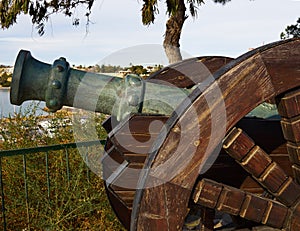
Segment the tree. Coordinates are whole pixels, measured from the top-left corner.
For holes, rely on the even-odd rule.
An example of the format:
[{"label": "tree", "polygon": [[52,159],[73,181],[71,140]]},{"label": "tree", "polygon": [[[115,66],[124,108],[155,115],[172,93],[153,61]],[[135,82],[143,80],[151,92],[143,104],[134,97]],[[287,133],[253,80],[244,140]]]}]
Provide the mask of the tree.
[{"label": "tree", "polygon": [[[8,28],[16,22],[17,18],[21,13],[28,14],[31,18],[32,23],[35,25],[40,35],[44,35],[44,30],[45,24],[48,20],[50,15],[57,13],[61,13],[67,16],[71,17],[74,13],[73,11],[80,5],[86,5],[86,11],[85,15],[87,18],[87,25],[89,22],[89,17],[94,0],[50,0],[46,1],[38,0],[0,0],[0,20],[2,28]],[[73,22],[75,26],[79,24],[79,19],[74,17]]]},{"label": "tree", "polygon": [[148,74],[148,71],[141,65],[134,65],[129,68],[133,75],[134,74],[139,75],[143,75]]},{"label": "tree", "polygon": [[[74,10],[80,5],[86,6],[86,11],[85,15],[87,18],[87,26],[89,22],[89,17],[94,0],[19,0],[0,0],[0,20],[2,28],[8,28],[14,24],[21,13],[28,14],[31,18],[33,26],[35,25],[40,35],[44,34],[45,25],[48,20],[50,15],[57,13],[61,13],[68,17],[74,15]],[[169,16],[166,26],[165,38],[163,44],[165,51],[170,63],[176,62],[182,59],[179,48],[180,46],[179,42],[183,25],[188,16],[186,14],[187,6],[192,17],[196,17],[197,13],[197,7],[204,3],[204,0],[166,0],[167,8],[167,13]],[[142,15],[142,20],[143,24],[148,25],[154,22],[156,14],[158,14],[158,0],[143,0]],[[232,0],[212,0],[215,2],[224,4]],[[79,25],[79,18],[73,18],[73,25]]]},{"label": "tree", "polygon": [[[183,25],[185,21],[188,17],[186,13],[187,7],[189,8],[189,11],[192,17],[197,17],[197,7],[204,3],[204,0],[166,0],[167,9],[167,13],[169,17],[166,24],[165,38],[164,39],[163,45],[166,54],[169,60],[169,63],[173,63],[183,60],[180,51],[180,43],[179,43],[181,35]],[[155,17],[159,12],[158,7],[158,0],[143,0],[144,3],[142,9],[142,21],[144,25],[149,25],[152,23],[154,23]],[[225,4],[232,0],[212,0],[217,3]]]},{"label": "tree", "polygon": [[[48,20],[50,15],[57,13],[61,13],[69,17],[73,15],[73,11],[80,5],[85,5],[87,9],[85,15],[87,18],[87,25],[89,22],[89,17],[94,0],[37,0],[1,0],[0,5],[0,20],[2,28],[8,28],[16,22],[18,15],[22,13],[27,14],[31,17],[32,22],[36,27],[40,35],[44,35],[44,30],[45,24]],[[182,60],[180,49],[180,43],[179,43],[183,25],[188,16],[186,14],[187,6],[192,17],[196,17],[197,13],[197,7],[204,3],[204,0],[166,0],[167,8],[167,12],[169,18],[166,24],[166,30],[163,44],[165,51],[170,63],[173,63]],[[148,25],[154,22],[156,14],[158,14],[158,0],[143,0],[142,15],[142,20],[143,24]],[[232,0],[212,0],[215,2],[224,4]],[[73,25],[79,25],[79,18],[73,18]]]},{"label": "tree", "polygon": [[11,73],[7,74],[8,73],[4,71],[4,72],[0,74],[0,86],[4,87],[8,87],[10,86],[12,74]]},{"label": "tree", "polygon": [[297,24],[291,25],[286,27],[285,32],[282,32],[280,36],[282,38],[280,39],[285,39],[293,37],[300,37],[300,19],[299,17],[296,23]]}]

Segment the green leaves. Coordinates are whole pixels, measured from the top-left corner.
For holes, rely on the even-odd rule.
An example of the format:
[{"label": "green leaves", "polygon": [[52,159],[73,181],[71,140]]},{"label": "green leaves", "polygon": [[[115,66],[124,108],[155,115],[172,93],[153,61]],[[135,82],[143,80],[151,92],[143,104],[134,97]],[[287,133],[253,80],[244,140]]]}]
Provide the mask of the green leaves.
[{"label": "green leaves", "polygon": [[283,39],[286,39],[296,37],[300,37],[300,19],[299,17],[296,23],[297,24],[291,25],[286,27],[285,32],[282,32],[280,36],[282,40]]},{"label": "green leaves", "polygon": [[201,6],[199,5],[204,4],[204,1],[202,0],[187,0],[188,5],[189,3],[189,8],[190,12],[193,17],[196,17],[197,15],[198,6]]},{"label": "green leaves", "polygon": [[142,22],[144,25],[148,25],[154,22],[155,18],[155,14],[156,14],[160,13],[158,11],[157,5],[158,6],[157,0],[143,0],[144,3],[141,12],[142,10]]},{"label": "green leaves", "polygon": [[[185,4],[188,5],[190,13],[193,17],[197,17],[197,11],[198,7],[202,4],[204,4],[204,0],[166,0],[165,3],[167,7],[167,15],[170,16],[175,15],[179,8],[179,5]],[[144,25],[148,25],[152,23],[154,23],[155,17],[155,15],[159,13],[158,6],[158,1],[156,0],[143,0],[142,15],[142,21]]]},{"label": "green leaves", "polygon": [[[82,14],[87,18],[87,22],[89,22],[89,18],[90,12],[94,2],[94,0],[53,0],[49,1],[43,0],[1,0],[0,5],[0,22],[2,28],[8,28],[14,24],[17,20],[18,16],[22,13],[29,15],[31,18],[32,24],[36,25],[36,29],[40,35],[44,35],[45,25],[51,15],[55,13],[61,13],[67,16],[72,16],[75,9],[80,5],[86,5],[86,13]],[[78,26],[79,20],[74,23]]]}]

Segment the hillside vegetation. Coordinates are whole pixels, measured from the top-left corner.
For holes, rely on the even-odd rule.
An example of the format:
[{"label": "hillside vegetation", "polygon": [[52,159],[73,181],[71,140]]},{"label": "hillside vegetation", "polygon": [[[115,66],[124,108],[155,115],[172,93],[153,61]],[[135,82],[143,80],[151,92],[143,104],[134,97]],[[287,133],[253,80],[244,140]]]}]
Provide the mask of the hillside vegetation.
[{"label": "hillside vegetation", "polygon": [[11,83],[12,79],[12,67],[3,65],[0,65],[0,87],[9,87]]},{"label": "hillside vegetation", "polygon": [[[74,149],[62,150],[15,156],[1,157],[2,178],[4,183],[3,190],[4,194],[6,225],[7,230],[92,230],[124,230],[112,211],[105,192],[104,182],[100,176],[93,173],[87,166],[78,150]],[[62,111],[46,116],[36,116],[36,110],[39,105],[33,105],[26,110],[25,114],[17,113],[11,117],[0,120],[0,151],[58,144],[74,142],[73,126],[76,121],[72,121],[72,114],[67,111]],[[82,114],[82,118],[86,118],[82,126],[82,134],[87,134],[89,129],[85,124],[94,123],[100,140],[105,138],[106,134],[101,126],[101,122],[106,118],[101,114],[96,115],[91,119]],[[101,155],[101,150],[90,149],[91,155]],[[3,229],[3,215],[0,211],[1,220],[0,229]],[[38,125],[47,120],[47,127]]]}]

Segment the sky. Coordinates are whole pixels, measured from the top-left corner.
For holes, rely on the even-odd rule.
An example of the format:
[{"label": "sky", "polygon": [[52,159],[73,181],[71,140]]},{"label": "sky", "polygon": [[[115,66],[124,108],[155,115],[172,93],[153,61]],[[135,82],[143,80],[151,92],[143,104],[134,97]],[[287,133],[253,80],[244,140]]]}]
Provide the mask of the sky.
[{"label": "sky", "polygon": [[[61,15],[53,15],[47,24],[45,35],[40,38],[31,22],[29,16],[21,15],[15,25],[7,30],[0,30],[0,64],[13,65],[19,50],[24,49],[30,51],[34,57],[44,62],[51,63],[56,59],[62,56],[66,58],[71,65],[80,65],[109,64],[125,66],[132,64],[141,64],[148,63],[168,65],[162,47],[163,38],[167,17],[163,0],[159,1],[160,14],[153,25],[147,26],[142,25],[141,16],[142,0],[96,0],[90,18],[92,22],[86,33],[85,18],[81,17],[81,25],[75,28],[72,24],[72,19]],[[181,48],[185,58],[208,55],[222,55],[236,58],[249,50],[280,39],[280,34],[287,25],[294,24],[300,15],[300,0],[233,0],[225,5],[215,4],[210,0],[206,0],[204,5],[199,6],[198,17],[194,20],[191,16],[185,22],[181,39]],[[83,15],[83,11],[79,9],[75,12],[75,17]]]}]

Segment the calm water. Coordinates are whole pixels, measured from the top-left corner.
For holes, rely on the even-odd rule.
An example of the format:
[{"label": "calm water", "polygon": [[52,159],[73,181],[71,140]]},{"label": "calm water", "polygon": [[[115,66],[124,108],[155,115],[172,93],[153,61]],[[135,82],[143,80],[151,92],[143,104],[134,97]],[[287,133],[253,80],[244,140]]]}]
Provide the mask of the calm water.
[{"label": "calm water", "polygon": [[[8,88],[0,88],[0,118],[4,117],[8,117],[9,115],[13,116],[14,113],[19,111],[23,112],[30,106],[28,105],[32,105],[33,101],[29,101],[25,102],[20,106],[11,105],[9,96],[10,92],[10,89]],[[40,109],[41,108],[45,107],[45,103],[43,102],[39,104]],[[37,114],[43,114],[43,111],[38,109]]]}]

